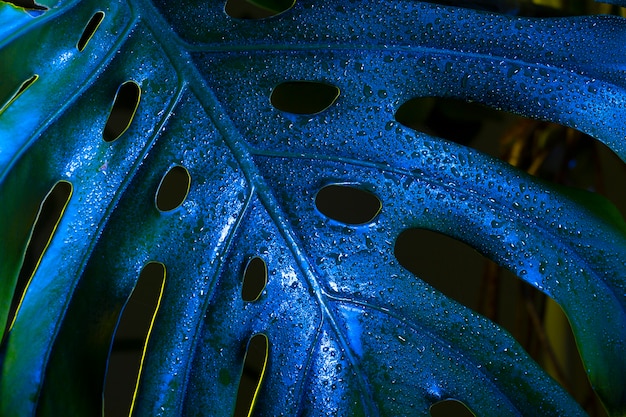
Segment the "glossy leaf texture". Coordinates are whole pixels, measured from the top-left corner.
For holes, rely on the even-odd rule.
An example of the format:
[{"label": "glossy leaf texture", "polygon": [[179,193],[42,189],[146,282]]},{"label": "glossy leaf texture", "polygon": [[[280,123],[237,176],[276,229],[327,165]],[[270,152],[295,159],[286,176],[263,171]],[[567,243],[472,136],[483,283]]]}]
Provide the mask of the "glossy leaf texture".
[{"label": "glossy leaf texture", "polygon": [[[255,415],[427,415],[431,404],[449,398],[464,402],[476,415],[583,415],[582,409],[535,364],[507,332],[449,299],[401,267],[393,256],[394,240],[411,226],[432,229],[465,241],[556,300],[568,315],[591,381],[612,415],[626,415],[626,225],[610,204],[586,193],[563,192],[476,151],[405,128],[393,120],[397,107],[412,97],[454,97],[577,128],[592,135],[626,159],[625,21],[611,16],[529,20],[413,1],[300,1],[279,16],[260,20],[235,19],[226,14],[221,1],[139,1],[127,2],[57,2],[40,16],[13,18],[16,8],[0,6],[0,22],[16,22],[0,29],[1,99],[9,101],[25,80],[38,76],[0,115],[0,317],[6,322],[31,228],[41,201],[60,179],[73,184],[73,194],[24,297],[13,327],[1,348],[0,415],[12,416],[98,415],[101,411],[106,360],[117,320],[143,268],[149,262],[161,262],[167,270],[160,306],[152,324],[133,412],[140,416],[232,415],[248,340],[260,334],[267,336],[267,369],[256,400]],[[363,224],[341,223],[316,209],[316,194],[330,184],[357,188],[378,198],[380,209]],[[336,87],[340,94],[319,114],[293,114],[273,108],[269,98],[277,85],[295,81],[317,82]],[[105,142],[103,132],[121,84],[139,86],[120,137]],[[174,167],[187,178],[179,200],[165,211],[156,207],[156,195]],[[257,256],[263,261],[266,282],[249,302],[242,299],[242,282],[247,265]],[[76,45],[94,14],[105,14],[81,52]]]}]

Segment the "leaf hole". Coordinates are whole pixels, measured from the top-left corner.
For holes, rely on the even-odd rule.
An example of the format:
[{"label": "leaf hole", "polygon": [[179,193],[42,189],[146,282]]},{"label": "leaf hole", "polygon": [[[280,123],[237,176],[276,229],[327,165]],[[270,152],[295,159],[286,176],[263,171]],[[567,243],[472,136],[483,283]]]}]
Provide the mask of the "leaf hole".
[{"label": "leaf hole", "polygon": [[166,269],[162,263],[150,262],[143,267],[137,282],[121,312],[112,340],[108,361],[103,394],[105,416],[130,416],[134,407],[134,400],[138,390],[143,363],[151,332],[161,302],[166,276]]},{"label": "leaf hole", "polygon": [[238,388],[237,399],[233,416],[236,417],[251,417],[254,406],[258,398],[258,394],[264,378],[266,369],[269,351],[269,342],[266,334],[258,333],[251,337],[248,343],[244,359],[243,369]]},{"label": "leaf hole", "polygon": [[2,113],[16,100],[30,87],[39,79],[39,75],[35,74],[34,75],[25,80],[15,92],[11,96],[0,109],[0,114]]},{"label": "leaf hole", "polygon": [[372,222],[380,212],[382,208],[382,203],[378,197],[370,192],[352,185],[346,184],[332,184],[325,186],[318,191],[315,198],[315,204],[318,210],[325,216],[342,223],[350,225],[363,225]]},{"label": "leaf hole", "polygon": [[113,105],[110,111],[103,133],[103,137],[106,142],[112,142],[119,138],[129,127],[133,119],[139,104],[141,93],[141,87],[134,81],[127,81],[120,85],[115,96]]},{"label": "leaf hole", "polygon": [[44,198],[41,204],[33,226],[27,247],[24,256],[22,266],[17,281],[9,312],[5,334],[12,328],[20,308],[22,302],[34,275],[49,245],[67,207],[73,191],[73,187],[71,183],[67,181],[58,181],[51,189]]},{"label": "leaf hole", "polygon": [[78,42],[77,43],[76,47],[79,52],[83,51],[88,43],[92,38],[100,25],[105,16],[105,13],[101,11],[97,11],[91,18],[85,27],[83,32]]},{"label": "leaf hole", "polygon": [[179,165],[175,165],[167,171],[161,180],[156,193],[155,202],[157,209],[162,212],[168,212],[174,210],[182,205],[189,193],[191,181],[191,177],[187,169]]},{"label": "leaf hole", "polygon": [[266,262],[260,257],[256,256],[251,259],[246,266],[243,277],[242,292],[242,299],[247,302],[254,302],[260,297],[266,285],[268,274]]},{"label": "leaf hole", "polygon": [[604,196],[618,208],[623,218],[626,218],[626,195],[621,191],[626,180],[626,164],[608,147],[592,137],[574,129],[559,124],[526,118],[506,111],[494,109],[478,103],[449,98],[420,97],[408,100],[397,109],[395,116],[396,121],[408,128],[469,147],[503,161],[534,176],[558,185],[590,191]]},{"label": "leaf hole", "polygon": [[48,10],[48,7],[41,5],[37,3],[33,0],[8,0],[7,2],[14,5],[14,6],[22,8],[33,17],[37,17],[41,15]]},{"label": "leaf hole", "polygon": [[431,417],[475,417],[475,414],[471,411],[469,407],[462,402],[454,399],[445,399],[447,400],[440,401],[432,405],[429,410]]},{"label": "leaf hole", "polygon": [[289,81],[276,85],[270,95],[270,101],[273,106],[280,111],[301,115],[315,115],[325,110],[335,103],[340,94],[339,88],[326,83],[310,81]]},{"label": "leaf hole", "polygon": [[402,266],[450,298],[495,322],[507,330],[539,365],[556,380],[592,415],[604,415],[597,412],[602,408],[589,382],[579,354],[569,322],[561,308],[556,302],[506,269],[499,266],[465,243],[443,234],[425,229],[412,228],[402,232],[395,241],[394,255]]},{"label": "leaf hole", "polygon": [[450,98],[418,97],[407,101],[398,108],[395,114],[396,121],[405,126],[414,130],[455,142],[467,146],[479,146],[481,151],[494,156],[499,155],[499,147],[497,142],[481,140],[480,134],[499,137],[508,125],[520,117],[507,112],[494,110],[479,103]]},{"label": "leaf hole", "polygon": [[281,14],[292,8],[295,4],[295,0],[227,0],[225,4],[225,11],[230,17],[238,19],[256,20],[270,18]]}]

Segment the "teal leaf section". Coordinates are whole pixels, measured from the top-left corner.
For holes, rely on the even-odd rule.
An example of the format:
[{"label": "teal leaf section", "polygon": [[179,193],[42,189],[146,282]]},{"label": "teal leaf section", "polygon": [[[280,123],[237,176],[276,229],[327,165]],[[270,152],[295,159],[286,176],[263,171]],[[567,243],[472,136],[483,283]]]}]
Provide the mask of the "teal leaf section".
[{"label": "teal leaf section", "polygon": [[[626,415],[626,224],[602,198],[562,191],[471,149],[408,129],[393,119],[400,104],[413,97],[454,97],[566,125],[593,135],[625,160],[626,30],[623,19],[605,16],[550,19],[524,19],[412,1],[299,1],[282,15],[256,21],[229,18],[221,1],[69,2],[52,6],[38,17],[18,15],[12,6],[0,5],[0,22],[16,22],[0,29],[1,99],[6,100],[34,73],[40,77],[0,114],[0,317],[6,322],[24,250],[41,200],[58,180],[70,181],[75,189],[68,207],[26,293],[14,325],[1,348],[0,414],[8,416],[100,415],[107,356],[119,315],[146,262],[163,262],[167,272],[162,300],[150,337],[134,408],[139,416],[232,415],[246,344],[252,335],[263,332],[269,339],[268,369],[255,407],[257,415],[428,415],[431,404],[450,397],[462,401],[477,415],[585,415],[581,408],[535,364],[507,332],[451,300],[402,268],[393,256],[394,239],[410,226],[435,230],[465,241],[557,301],[568,315],[592,384],[612,415]],[[328,184],[348,184],[374,194],[383,204],[380,212],[369,224],[353,226],[329,219],[315,208],[315,193]],[[286,81],[315,81],[339,87],[340,97],[320,115],[296,115],[277,110],[269,103],[273,87]],[[141,87],[141,99],[130,128],[112,143],[102,137],[117,88],[128,80]],[[172,212],[160,212],[154,198],[163,175],[175,165],[187,168],[192,178],[186,201]],[[262,257],[268,269],[267,285],[257,302],[241,300],[243,269],[254,256]],[[75,47],[89,18],[99,11],[106,15],[82,53]]]}]

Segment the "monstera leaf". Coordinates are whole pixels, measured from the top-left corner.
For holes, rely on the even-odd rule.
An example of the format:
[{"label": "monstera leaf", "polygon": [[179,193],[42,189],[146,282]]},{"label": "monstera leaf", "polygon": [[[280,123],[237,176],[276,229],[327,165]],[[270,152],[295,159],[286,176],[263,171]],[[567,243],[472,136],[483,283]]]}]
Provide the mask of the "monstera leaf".
[{"label": "monstera leaf", "polygon": [[[398,106],[413,97],[454,97],[565,125],[589,133],[626,159],[626,24],[617,17],[534,19],[512,17],[412,1],[299,1],[283,13],[262,20],[236,19],[225,13],[223,1],[48,1],[46,11],[28,12],[7,4],[0,5],[0,99],[0,301],[3,329],[0,415],[100,415],[107,359],[118,319],[143,270],[154,269],[161,285],[133,406],[136,416],[233,415],[245,354],[261,356],[260,387],[254,386],[255,415],[428,415],[431,404],[450,397],[464,402],[477,416],[569,416],[585,414],[566,392],[536,365],[506,331],[451,300],[400,266],[394,255],[394,240],[404,229],[418,227],[441,232],[468,243],[557,301],[568,315],[592,384],[612,415],[626,415],[626,226],[610,204],[592,194],[559,190],[475,150],[407,129],[393,119]],[[60,197],[58,225],[22,296],[18,279],[35,218],[48,192]],[[346,218],[320,206],[322,194],[366,197],[373,203],[363,219]],[[322,96],[328,109],[277,103],[278,93],[288,89]],[[261,276],[262,285],[249,296],[241,293],[247,275]],[[170,179],[179,186],[171,205],[158,200]]]}]

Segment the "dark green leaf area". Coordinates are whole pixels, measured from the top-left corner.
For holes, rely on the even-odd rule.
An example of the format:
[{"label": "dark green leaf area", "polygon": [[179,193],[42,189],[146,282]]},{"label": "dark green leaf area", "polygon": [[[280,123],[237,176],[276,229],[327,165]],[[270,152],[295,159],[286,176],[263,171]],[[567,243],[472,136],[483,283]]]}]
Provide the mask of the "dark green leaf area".
[{"label": "dark green leaf area", "polygon": [[[46,134],[30,146],[29,151],[12,163],[10,172],[2,182],[2,192],[16,197],[16,205],[0,227],[6,230],[16,225],[7,219],[22,217],[29,209],[27,203],[31,195],[44,185],[49,188],[59,179],[69,180],[74,186],[74,196],[64,215],[64,221],[71,225],[70,229],[56,230],[59,237],[52,242],[47,251],[55,255],[43,258],[31,284],[34,290],[27,293],[14,326],[3,367],[4,378],[0,382],[0,389],[5,399],[16,398],[0,403],[0,414],[13,413],[26,416],[35,404],[17,398],[36,398],[40,388],[40,380],[46,369],[53,340],[49,336],[58,327],[94,244],[94,239],[105,227],[108,216],[123,192],[126,177],[133,175],[152,142],[155,130],[164,120],[164,116],[151,108],[168,109],[175,100],[177,87],[172,67],[162,60],[161,52],[147,33],[138,28],[134,36],[129,37],[120,49],[121,54],[106,67],[107,76],[93,84],[71,103],[66,111],[47,127]],[[128,131],[136,138],[124,147],[111,146],[102,139],[102,129],[105,124],[111,101],[121,79],[126,79],[126,73],[133,73],[137,81],[154,78],[159,82],[142,82],[147,95],[134,123]],[[158,179],[151,189],[150,205],[154,208],[154,191],[158,184]],[[9,376],[29,374],[35,379]],[[74,48],[75,40],[68,42],[68,48]],[[120,237],[113,237],[111,243],[119,243]],[[46,314],[42,314],[41,305],[45,305]],[[13,150],[11,141],[8,151]],[[129,258],[126,254],[119,259]]]},{"label": "dark green leaf area", "polygon": [[[75,184],[76,205],[70,204],[63,219],[73,226],[69,229],[58,230],[60,237],[51,242],[47,252],[54,254],[42,260],[25,297],[11,335],[3,365],[3,377],[0,388],[3,394],[1,415],[28,415],[36,405],[33,401],[25,401],[20,398],[37,398],[41,381],[48,363],[48,356],[53,340],[49,336],[57,327],[80,275],[86,255],[90,250],[91,238],[97,235],[111,203],[116,200],[122,181],[135,165],[146,141],[140,140],[123,150],[111,150],[96,133],[104,124],[109,101],[106,83],[95,85],[76,102],[73,107],[48,128],[45,136],[30,147],[29,152],[13,164],[10,177],[2,182],[2,192],[16,197],[5,219],[22,219],[32,208],[32,195],[46,193],[39,190],[63,178]],[[11,230],[9,235],[27,233],[32,223],[21,229],[22,221],[9,220],[0,226],[4,230]],[[149,131],[155,124],[155,117],[143,117],[141,124]],[[170,99],[165,89],[155,89],[157,98],[162,91],[159,108]],[[11,255],[19,246],[9,251],[0,251],[1,256]],[[81,405],[81,401],[69,401],[65,404]],[[13,245],[20,240],[7,240],[6,244]],[[2,261],[3,268],[12,264]],[[124,65],[133,66],[132,59]],[[94,393],[84,398],[96,398]],[[95,386],[91,383],[82,387]],[[86,201],[90,204],[79,204]]]},{"label": "dark green leaf area", "polygon": [[[124,196],[99,192],[102,204],[114,202],[116,209],[112,217],[106,219],[103,235],[96,246],[83,275],[79,271],[81,258],[67,244],[49,248],[60,253],[65,261],[61,266],[55,258],[45,258],[32,282],[37,286],[47,284],[47,291],[32,292],[27,296],[11,337],[3,370],[3,393],[12,401],[2,402],[23,415],[37,404],[20,401],[25,392],[36,394],[40,386],[32,380],[10,376],[45,372],[45,381],[67,380],[66,384],[43,384],[39,408],[54,416],[80,408],[78,415],[91,415],[98,405],[90,402],[98,396],[98,385],[103,383],[93,375],[103,373],[111,334],[119,308],[124,303],[145,263],[154,260],[163,262],[172,277],[198,277],[194,280],[174,279],[167,284],[162,302],[168,312],[153,328],[153,340],[164,340],[152,346],[158,367],[145,366],[146,373],[154,372],[176,386],[182,382],[169,378],[165,368],[184,377],[184,372],[175,369],[187,364],[178,352],[190,343],[187,329],[194,328],[197,317],[189,312],[199,312],[210,283],[204,277],[214,276],[215,263],[197,261],[205,258],[199,242],[198,255],[190,264],[179,264],[190,251],[184,242],[194,235],[211,248],[222,245],[244,202],[246,185],[231,154],[195,99],[190,94],[182,94],[175,109],[181,117],[171,121],[152,147],[145,162],[157,170],[133,167],[135,161],[122,158],[128,169],[112,158],[107,167],[111,180],[131,170],[134,179]],[[196,180],[187,198],[207,203],[194,206],[176,216],[161,216],[154,204],[155,192],[164,172],[174,162],[184,163]],[[96,192],[104,175],[96,161],[92,176],[81,181],[92,181],[93,187],[76,186],[75,202],[86,192]],[[198,147],[191,153],[179,142],[182,132],[195,136]],[[61,402],[56,399],[72,391],[86,400]],[[51,292],[59,295],[45,303],[47,313],[41,321],[40,300],[50,297]],[[145,380],[154,380],[156,385],[169,393],[171,387],[150,374]],[[45,336],[58,324],[61,328],[54,342]],[[196,304],[176,295],[184,292],[195,293]],[[81,282],[67,307],[68,288],[72,287]],[[90,236],[94,230],[88,227],[74,238]],[[221,223],[204,223],[207,217],[224,219]],[[97,206],[84,207],[80,210],[98,214]],[[187,325],[174,318],[181,316],[191,320]],[[70,205],[67,211],[77,218],[76,208]],[[213,149],[208,155],[203,152],[204,147]],[[171,362],[163,361],[162,357],[171,357]],[[129,252],[143,255],[128,257]],[[75,228],[82,223],[74,219]],[[100,135],[97,143],[105,144]],[[19,348],[28,342],[28,349]]]},{"label": "dark green leaf area", "polygon": [[0,6],[0,38],[3,39],[13,33],[21,27],[28,23],[33,19],[28,14],[7,3],[2,3]]},{"label": "dark green leaf area", "polygon": [[[32,229],[42,202],[55,183],[53,179],[46,183],[25,185],[30,184],[31,172],[30,168],[43,164],[46,159],[43,155],[38,155],[26,164],[25,169],[0,184],[0,193],[17,196],[16,198],[7,200],[0,205],[0,216],[5,219],[12,218],[11,222],[0,222],[0,234],[5,237],[0,240],[0,271],[6,279],[0,280],[0,328],[4,330],[9,324],[10,307],[16,294],[18,285],[24,285],[19,283],[18,278],[21,273],[24,258]],[[24,269],[30,269],[29,265]],[[28,280],[29,276],[23,279]]]},{"label": "dark green leaf area", "polygon": [[5,332],[11,329],[13,321],[22,301],[31,279],[55,232],[71,196],[72,192],[72,184],[66,181],[58,181],[51,189],[41,203],[39,211],[33,225],[28,245],[24,253],[23,263],[17,281],[11,303]]},{"label": "dark green leaf area", "polygon": [[[30,18],[21,26],[25,32],[10,42],[2,35],[5,28],[2,23],[7,6],[0,6],[0,47],[2,51],[3,66],[0,87],[0,109],[23,81],[35,74],[39,75],[37,81],[3,112],[0,118],[0,137],[12,139],[3,142],[0,157],[0,178],[6,175],[6,171],[23,147],[28,145],[43,123],[53,114],[69,112],[67,105],[77,98],[77,92],[89,87],[94,83],[93,77],[103,70],[113,57],[111,46],[127,38],[132,18],[125,3],[114,2],[94,8],[89,2],[81,2],[72,7],[71,13],[63,13],[65,8],[55,8],[46,12],[47,24],[40,24],[40,20]],[[98,8],[107,14],[88,47],[80,53],[76,47],[85,26]],[[99,81],[108,84],[117,84],[102,97],[110,105],[118,85],[127,79],[118,78]],[[90,110],[94,110],[92,105],[87,105],[78,112],[85,120],[91,120]],[[6,23],[9,28],[20,20],[13,19]],[[103,122],[93,127],[102,130],[104,126]],[[151,55],[148,48],[145,53]],[[15,33],[20,33],[15,26]]]}]

